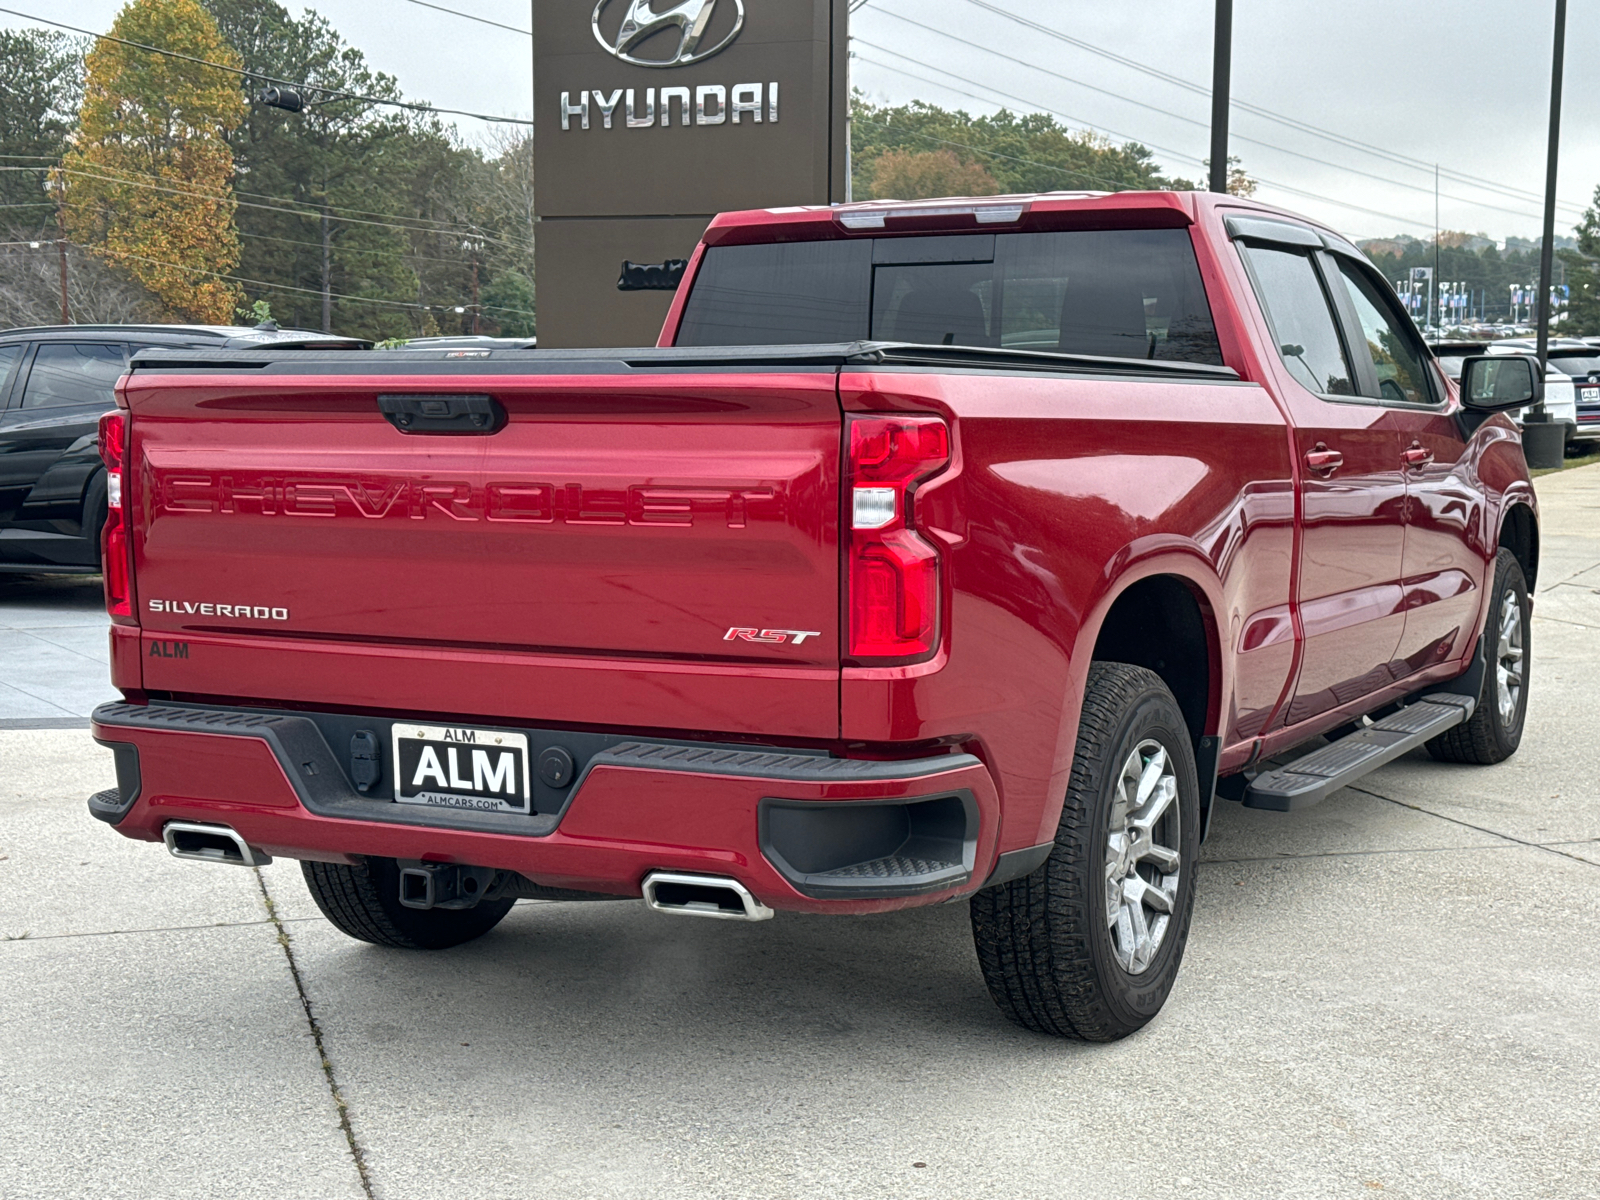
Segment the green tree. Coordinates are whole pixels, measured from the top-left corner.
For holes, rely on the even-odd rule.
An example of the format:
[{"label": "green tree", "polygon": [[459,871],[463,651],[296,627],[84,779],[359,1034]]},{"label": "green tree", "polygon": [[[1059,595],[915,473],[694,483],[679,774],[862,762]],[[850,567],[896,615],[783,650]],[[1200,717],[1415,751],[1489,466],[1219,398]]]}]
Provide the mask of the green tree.
[{"label": "green tree", "polygon": [[[67,230],[76,241],[138,279],[172,315],[208,322],[229,321],[240,298],[236,284],[222,277],[240,261],[231,183],[235,164],[225,135],[240,122],[244,109],[236,77],[231,72],[101,39],[87,56],[84,98],[74,141],[56,175],[64,194],[63,216]],[[194,58],[236,68],[239,58],[220,36],[215,23],[196,0],[130,0],[112,24],[112,34],[127,41],[160,46]]]},{"label": "green tree", "polygon": [[58,206],[49,191],[50,170],[65,152],[82,97],[84,41],[61,33],[27,29],[0,31],[0,224],[22,233],[54,232]]},{"label": "green tree", "polygon": [[1564,335],[1578,336],[1600,334],[1600,187],[1597,187],[1591,205],[1574,231],[1578,242],[1577,249],[1556,251],[1565,267],[1569,293],[1569,303],[1566,319],[1562,322],[1561,331]]},{"label": "green tree", "polygon": [[[1244,198],[1248,198],[1254,195],[1258,187],[1258,182],[1246,172],[1239,156],[1228,156],[1228,174],[1226,190],[1229,195]],[[1210,157],[1201,160],[1209,179]],[[1175,190],[1191,190],[1186,187]]]},{"label": "green tree", "polygon": [[513,337],[531,337],[536,331],[534,315],[535,293],[532,281],[517,270],[504,270],[482,291],[483,314],[497,325],[502,335]]},{"label": "green tree", "polygon": [[1148,149],[1134,142],[1119,146],[1089,131],[1072,130],[1045,113],[1014,114],[1004,109],[992,116],[974,117],[961,110],[949,111],[917,100],[902,106],[873,105],[858,91],[852,98],[851,135],[853,194],[873,196],[878,159],[891,152],[912,153],[948,151],[962,163],[981,166],[1002,193],[1062,190],[1115,190],[1160,188],[1182,183],[1163,176]]},{"label": "green tree", "polygon": [[477,299],[502,268],[532,276],[531,140],[506,139],[493,163],[432,114],[396,110],[341,94],[352,93],[396,101],[403,98],[394,78],[374,71],[325,19],[309,10],[297,19],[273,0],[203,0],[252,73],[308,85],[306,111],[291,113],[256,104],[231,138],[241,174],[243,257],[239,275],[269,284],[275,310],[286,325],[330,327],[379,339],[470,330]]},{"label": "green tree", "polygon": [[[1437,250],[1438,282],[1458,282],[1466,284],[1475,294],[1474,308],[1481,307],[1487,320],[1504,321],[1510,318],[1510,288],[1531,286],[1539,277],[1538,254],[1517,251],[1503,252],[1493,245],[1476,252],[1461,245],[1451,245],[1457,238],[1445,232]],[[1383,252],[1370,242],[1368,253],[1373,263],[1392,284],[1407,280],[1412,267],[1435,268],[1436,251],[1432,240],[1384,239],[1387,245],[1404,245],[1399,253]],[[1418,312],[1419,324],[1425,314]]]},{"label": "green tree", "polygon": [[236,80],[241,102],[252,101],[262,77],[308,85],[306,111],[294,113],[253,102],[229,138],[240,172],[241,277],[264,282],[279,322],[289,326],[330,329],[379,339],[416,333],[412,317],[419,284],[409,257],[406,212],[398,199],[411,168],[407,120],[368,102],[339,96],[344,92],[400,100],[395,79],[370,70],[361,52],[345,43],[326,19],[309,9],[298,19],[272,0],[202,0],[256,81]]}]

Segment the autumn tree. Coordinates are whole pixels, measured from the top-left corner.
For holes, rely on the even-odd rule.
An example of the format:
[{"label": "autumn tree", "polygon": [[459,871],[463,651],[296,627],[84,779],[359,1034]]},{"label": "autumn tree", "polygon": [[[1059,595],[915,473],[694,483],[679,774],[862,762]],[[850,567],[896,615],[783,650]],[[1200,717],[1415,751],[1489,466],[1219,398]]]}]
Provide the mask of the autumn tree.
[{"label": "autumn tree", "polygon": [[[237,284],[223,277],[237,266],[240,256],[232,190],[233,156],[225,137],[245,116],[238,76],[229,71],[103,39],[87,55],[84,95],[76,137],[58,172],[67,231],[74,240],[138,279],[174,317],[227,324],[242,298]],[[110,33],[118,38],[237,69],[240,57],[222,38],[212,17],[194,0],[130,0],[115,20]]]},{"label": "autumn tree", "polygon": [[993,176],[979,164],[962,160],[950,149],[923,151],[892,149],[880,154],[872,165],[870,186],[872,198],[911,200],[953,196],[977,196],[998,194],[1000,188]]}]

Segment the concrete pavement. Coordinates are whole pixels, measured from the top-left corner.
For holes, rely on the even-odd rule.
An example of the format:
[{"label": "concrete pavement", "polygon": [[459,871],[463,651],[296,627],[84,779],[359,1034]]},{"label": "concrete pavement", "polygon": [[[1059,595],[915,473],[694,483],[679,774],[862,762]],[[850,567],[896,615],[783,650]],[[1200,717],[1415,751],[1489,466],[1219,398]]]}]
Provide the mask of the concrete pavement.
[{"label": "concrete pavement", "polygon": [[1600,781],[1593,766],[1600,698],[1600,467],[1540,479],[1546,538],[1533,633],[1530,727],[1520,755],[1496,768],[1447,767],[1414,754],[1302,814],[1269,814],[1224,805],[1205,850],[1189,956],[1167,1010],[1144,1032],[1112,1047],[1056,1043],[1012,1028],[991,1005],[972,958],[964,905],[852,920],[793,916],[754,926],[659,917],[636,904],[522,904],[486,939],[431,956],[387,951],[346,940],[317,916],[293,862],[256,872],[175,862],[156,846],[129,843],[86,817],[82,798],[113,781],[109,757],[75,729],[0,731],[0,1128],[0,1195],[417,1197],[459,1190],[486,1197],[590,1198],[989,1197],[1591,1197],[1600,1191],[1600,1127],[1592,1108],[1600,1067]]},{"label": "concrete pavement", "polygon": [[89,715],[97,704],[120,698],[108,681],[108,619],[99,576],[24,576],[0,573],[0,729],[87,727]]}]

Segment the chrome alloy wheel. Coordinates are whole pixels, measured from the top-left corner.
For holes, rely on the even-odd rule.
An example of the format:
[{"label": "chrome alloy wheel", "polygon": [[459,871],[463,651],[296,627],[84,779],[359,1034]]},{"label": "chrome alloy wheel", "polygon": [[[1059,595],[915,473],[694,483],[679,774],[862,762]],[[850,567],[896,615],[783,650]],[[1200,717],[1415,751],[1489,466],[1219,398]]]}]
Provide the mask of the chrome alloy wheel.
[{"label": "chrome alloy wheel", "polygon": [[1524,679],[1524,642],[1522,613],[1516,592],[1508,588],[1502,599],[1498,657],[1495,666],[1497,703],[1502,727],[1509,728],[1513,725],[1521,698]]},{"label": "chrome alloy wheel", "polygon": [[1162,945],[1177,903],[1181,837],[1178,782],[1165,747],[1151,738],[1136,746],[1122,766],[1110,807],[1105,867],[1106,915],[1114,953],[1123,969],[1132,976],[1147,970]]}]

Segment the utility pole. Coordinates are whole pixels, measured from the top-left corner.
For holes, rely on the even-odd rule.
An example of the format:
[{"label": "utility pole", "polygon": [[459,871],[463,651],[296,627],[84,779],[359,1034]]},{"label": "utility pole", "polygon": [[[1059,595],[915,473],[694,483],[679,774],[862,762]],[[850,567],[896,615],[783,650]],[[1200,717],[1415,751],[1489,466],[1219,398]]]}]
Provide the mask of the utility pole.
[{"label": "utility pole", "polygon": [[1228,190],[1228,127],[1230,95],[1232,0],[1215,0],[1215,18],[1209,185],[1210,192],[1226,194]]},{"label": "utility pole", "polygon": [[[1436,297],[1438,293],[1438,163],[1434,163],[1434,279],[1432,283]],[[1429,324],[1437,330],[1438,326],[1443,325],[1443,317],[1437,317],[1429,311]]]},{"label": "utility pole", "polygon": [[63,325],[72,323],[69,310],[68,289],[68,269],[66,249],[66,240],[57,238],[56,242],[59,258],[61,321]]},{"label": "utility pole", "polygon": [[479,333],[479,319],[480,315],[479,294],[479,271],[478,256],[475,248],[472,257],[472,324],[471,331],[474,336]]},{"label": "utility pole", "polygon": [[321,242],[322,332],[331,334],[331,256],[329,212],[325,203],[321,215]]}]

